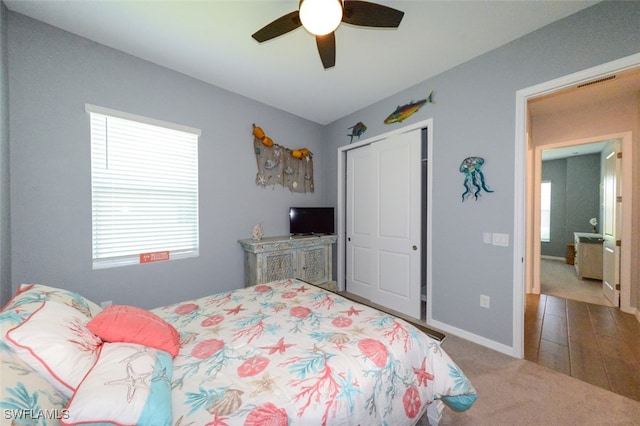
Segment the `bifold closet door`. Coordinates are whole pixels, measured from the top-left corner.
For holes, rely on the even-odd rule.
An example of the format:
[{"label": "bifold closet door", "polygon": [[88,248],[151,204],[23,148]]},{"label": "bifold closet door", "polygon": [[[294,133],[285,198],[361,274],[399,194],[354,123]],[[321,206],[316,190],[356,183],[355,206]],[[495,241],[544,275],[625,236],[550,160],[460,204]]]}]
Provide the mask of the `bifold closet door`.
[{"label": "bifold closet door", "polygon": [[346,253],[347,291],[365,297],[373,302],[420,319],[421,204],[421,129],[391,137],[347,152],[347,248]]}]

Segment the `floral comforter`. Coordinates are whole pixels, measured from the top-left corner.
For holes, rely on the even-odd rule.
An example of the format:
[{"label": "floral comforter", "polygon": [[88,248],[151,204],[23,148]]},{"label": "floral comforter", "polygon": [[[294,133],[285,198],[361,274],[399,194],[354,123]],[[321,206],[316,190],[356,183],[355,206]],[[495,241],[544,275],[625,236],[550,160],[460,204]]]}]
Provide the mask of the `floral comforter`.
[{"label": "floral comforter", "polygon": [[298,280],[285,280],[213,295],[152,310],[180,331],[182,347],[174,361],[172,383],[174,425],[322,425],[399,425],[414,424],[434,400],[440,400],[458,411],[468,409],[476,399],[475,389],[463,373],[442,349],[438,342],[402,320]]}]

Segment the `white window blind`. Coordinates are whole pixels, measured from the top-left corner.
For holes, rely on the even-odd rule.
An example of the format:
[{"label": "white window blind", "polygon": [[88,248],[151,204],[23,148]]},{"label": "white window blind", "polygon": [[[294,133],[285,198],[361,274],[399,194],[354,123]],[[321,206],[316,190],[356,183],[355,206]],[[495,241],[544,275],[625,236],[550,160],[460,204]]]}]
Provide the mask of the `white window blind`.
[{"label": "white window blind", "polygon": [[550,242],[550,230],[551,196],[551,182],[541,182],[541,225],[540,227],[541,233],[540,237],[542,242]]},{"label": "white window blind", "polygon": [[93,269],[197,256],[199,251],[198,208],[198,144],[199,130],[93,106],[85,105],[90,115],[91,136]]}]

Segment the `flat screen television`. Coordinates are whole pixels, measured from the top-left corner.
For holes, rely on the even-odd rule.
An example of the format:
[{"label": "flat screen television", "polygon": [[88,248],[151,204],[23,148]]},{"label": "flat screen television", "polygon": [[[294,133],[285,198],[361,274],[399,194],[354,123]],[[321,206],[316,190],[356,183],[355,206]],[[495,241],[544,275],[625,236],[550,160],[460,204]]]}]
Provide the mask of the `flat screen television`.
[{"label": "flat screen television", "polygon": [[322,234],[332,234],[335,232],[334,225],[334,207],[290,207],[289,214],[290,234],[295,235]]}]

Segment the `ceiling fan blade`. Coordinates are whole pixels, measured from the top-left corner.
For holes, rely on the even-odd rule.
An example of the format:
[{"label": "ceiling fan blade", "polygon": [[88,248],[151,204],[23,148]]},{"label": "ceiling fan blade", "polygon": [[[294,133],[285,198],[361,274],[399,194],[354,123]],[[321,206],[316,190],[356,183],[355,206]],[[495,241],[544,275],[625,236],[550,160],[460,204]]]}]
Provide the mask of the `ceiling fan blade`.
[{"label": "ceiling fan blade", "polygon": [[325,69],[335,66],[335,36],[334,32],[332,32],[323,36],[316,36],[316,42],[320,56],[322,62]]},{"label": "ceiling fan blade", "polygon": [[343,22],[354,25],[373,27],[396,28],[398,27],[404,15],[402,11],[378,4],[364,1],[349,0],[345,0],[344,5]]},{"label": "ceiling fan blade", "polygon": [[268,24],[252,35],[255,40],[261,43],[289,32],[301,26],[301,24],[298,11],[294,11],[279,18]]}]

